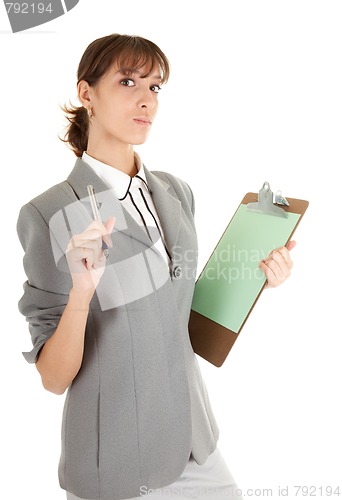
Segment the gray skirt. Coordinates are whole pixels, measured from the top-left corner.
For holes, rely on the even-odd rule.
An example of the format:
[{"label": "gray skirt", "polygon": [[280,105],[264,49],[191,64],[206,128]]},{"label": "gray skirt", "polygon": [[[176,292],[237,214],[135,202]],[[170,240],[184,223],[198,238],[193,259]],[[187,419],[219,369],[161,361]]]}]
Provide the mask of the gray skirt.
[{"label": "gray skirt", "polygon": [[[195,460],[191,457],[182,474],[175,482],[163,488],[153,490],[142,487],[140,496],[129,500],[145,500],[166,500],[170,498],[174,498],[187,500],[191,499],[206,500],[216,500],[220,498],[230,500],[239,500],[243,499],[241,490],[238,489],[230,472],[218,448],[216,448],[214,452],[210,454],[204,464],[198,465]],[[67,492],[67,500],[86,500],[75,496],[71,493]]]}]

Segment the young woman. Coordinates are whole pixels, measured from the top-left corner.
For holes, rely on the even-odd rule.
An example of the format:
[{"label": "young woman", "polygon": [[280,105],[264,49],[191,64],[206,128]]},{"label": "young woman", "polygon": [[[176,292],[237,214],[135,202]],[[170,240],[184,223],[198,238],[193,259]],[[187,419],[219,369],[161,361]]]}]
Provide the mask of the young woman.
[{"label": "young woman", "polygon": [[[169,61],[155,44],[143,38],[114,34],[96,40],[88,46],[79,64],[77,89],[81,107],[64,108],[70,122],[65,139],[78,158],[68,178],[32,200],[21,209],[18,222],[18,233],[25,252],[24,265],[28,279],[19,306],[29,322],[34,349],[25,355],[28,362],[35,363],[46,389],[57,394],[67,391],[62,424],[62,452],[59,467],[60,484],[69,499],[116,500],[139,497],[146,494],[155,498],[167,494],[178,497],[215,498],[225,493],[234,499],[234,482],[217,448],[218,429],[188,335],[188,324],[196,273],[196,240],[193,193],[185,182],[166,172],[149,172],[134,151],[134,145],[145,143],[157,112],[159,87],[168,80]],[[288,277],[292,266],[289,250],[292,244],[287,248],[276,249],[260,266],[265,273],[270,287],[278,285]],[[98,218],[88,190],[89,185],[93,187],[100,212]],[[191,263],[187,257],[190,249],[194,258]]]}]

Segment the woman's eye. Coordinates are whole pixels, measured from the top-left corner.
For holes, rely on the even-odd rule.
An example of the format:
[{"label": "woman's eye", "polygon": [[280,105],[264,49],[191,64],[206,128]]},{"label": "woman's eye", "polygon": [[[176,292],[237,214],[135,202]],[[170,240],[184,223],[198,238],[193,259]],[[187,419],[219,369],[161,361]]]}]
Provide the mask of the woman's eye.
[{"label": "woman's eye", "polygon": [[150,88],[153,92],[158,93],[160,92],[161,88],[159,85],[152,85]]},{"label": "woman's eye", "polygon": [[134,81],[131,79],[124,79],[120,81],[120,85],[121,84],[128,87],[134,86]]}]

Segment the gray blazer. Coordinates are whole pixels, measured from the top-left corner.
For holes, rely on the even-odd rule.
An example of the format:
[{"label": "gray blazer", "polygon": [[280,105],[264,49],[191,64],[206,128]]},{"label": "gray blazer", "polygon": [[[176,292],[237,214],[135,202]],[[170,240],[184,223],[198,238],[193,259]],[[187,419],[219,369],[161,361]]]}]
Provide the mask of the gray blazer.
[{"label": "gray blazer", "polygon": [[27,276],[19,308],[28,321],[34,350],[23,354],[29,362],[34,363],[44,343],[54,332],[67,302],[71,284],[64,253],[71,234],[82,231],[92,219],[86,185],[93,184],[101,203],[101,217],[104,221],[110,214],[117,217],[112,236],[113,245],[106,263],[106,269],[91,303],[86,330],[83,362],[79,372],[67,392],[62,421],[62,449],[59,467],[60,486],[81,498],[107,500],[116,500],[140,496],[141,488],[159,488],[172,483],[182,474],[191,453],[198,464],[202,464],[215,448],[219,433],[188,333],[188,323],[194,287],[197,263],[197,242],[194,221],[194,205],[192,193],[187,184],[174,176],[161,172],[151,172],[144,167],[147,180],[165,235],[165,244],[173,260],[169,272],[164,260],[147,235],[122,206],[105,184],[83,160],[77,158],[75,166],[66,181],[54,186],[25,205],[20,212],[17,229],[20,240],[25,252],[24,265]]}]

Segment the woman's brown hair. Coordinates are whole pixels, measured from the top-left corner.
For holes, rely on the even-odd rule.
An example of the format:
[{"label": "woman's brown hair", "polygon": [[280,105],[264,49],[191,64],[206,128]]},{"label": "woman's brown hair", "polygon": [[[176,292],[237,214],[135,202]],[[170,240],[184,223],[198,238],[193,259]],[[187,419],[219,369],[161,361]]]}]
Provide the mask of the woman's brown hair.
[{"label": "woman's brown hair", "polygon": [[[96,86],[100,79],[106,75],[114,63],[117,65],[118,69],[124,72],[128,70],[134,71],[146,66],[147,68],[147,74],[142,76],[148,76],[152,70],[156,67],[160,68],[162,80],[161,83],[166,83],[169,77],[170,69],[168,60],[165,55],[157,45],[143,37],[116,34],[112,34],[107,36],[97,39],[90,44],[85,51],[79,63],[77,74],[77,85],[82,80],[87,81],[90,86]],[[89,125],[89,118],[86,109],[82,106],[75,106],[70,103],[70,106],[65,105],[60,107],[66,114],[67,119],[69,123],[64,136],[61,140],[68,144],[77,157],[81,157],[83,153],[87,149]]]}]

